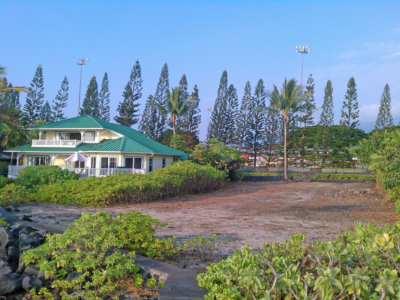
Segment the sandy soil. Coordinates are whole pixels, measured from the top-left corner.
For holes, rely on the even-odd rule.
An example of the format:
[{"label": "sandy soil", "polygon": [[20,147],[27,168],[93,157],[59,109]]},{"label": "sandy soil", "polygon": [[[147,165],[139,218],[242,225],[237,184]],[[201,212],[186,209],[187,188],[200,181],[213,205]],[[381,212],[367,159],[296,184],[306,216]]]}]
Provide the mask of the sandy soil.
[{"label": "sandy soil", "polygon": [[[150,203],[126,205],[107,208],[101,210],[113,213],[135,210],[142,212],[169,224],[169,227],[158,230],[157,235],[161,237],[174,236],[185,238],[196,235],[208,236],[214,233],[227,239],[229,243],[221,249],[221,253],[228,254],[234,249],[240,248],[244,241],[252,247],[261,247],[264,242],[281,242],[292,234],[301,233],[305,234],[308,241],[315,239],[331,240],[344,231],[351,230],[357,221],[364,223],[371,222],[382,225],[386,223],[393,223],[398,220],[393,203],[385,203],[385,197],[377,192],[374,184],[313,182],[305,183],[261,182],[242,182],[231,184],[225,189],[206,194],[172,198]],[[99,210],[72,206],[50,205],[27,205],[20,207],[20,212],[13,214],[18,217],[25,215],[31,216],[34,222],[46,224],[57,224],[56,226],[65,228],[78,218],[82,212],[95,212]],[[343,198],[337,197],[331,195],[347,189],[368,189],[376,192],[370,194],[348,195]]]}]

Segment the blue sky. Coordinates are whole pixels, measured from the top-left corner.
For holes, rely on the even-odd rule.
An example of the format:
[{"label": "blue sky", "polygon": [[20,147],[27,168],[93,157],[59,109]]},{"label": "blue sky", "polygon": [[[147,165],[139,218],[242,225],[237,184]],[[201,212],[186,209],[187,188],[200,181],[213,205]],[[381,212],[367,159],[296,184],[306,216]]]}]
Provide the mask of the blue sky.
[{"label": "blue sky", "polygon": [[[46,101],[54,99],[65,75],[70,81],[69,102],[66,112],[68,117],[76,116],[78,102],[79,68],[76,64],[77,58],[88,57],[89,61],[83,70],[81,100],[93,74],[100,82],[106,70],[110,79],[111,112],[114,116],[134,62],[138,59],[142,67],[143,85],[142,109],[149,94],[154,94],[162,66],[165,62],[169,65],[170,85],[176,87],[183,73],[187,75],[190,91],[196,83],[200,92],[202,116],[200,139],[205,139],[207,116],[205,107],[213,107],[221,74],[226,69],[228,73],[229,84],[234,84],[241,99],[246,82],[250,80],[253,90],[260,77],[264,80],[267,89],[272,89],[274,84],[280,87],[285,77],[300,79],[301,57],[295,51],[295,45],[308,44],[313,50],[304,57],[304,81],[311,72],[315,79],[316,103],[322,105],[324,88],[328,79],[332,80],[335,120],[338,124],[348,79],[353,76],[358,86],[361,128],[368,131],[373,128],[378,110],[380,97],[385,84],[390,83],[394,120],[397,125],[400,121],[400,32],[400,1],[123,1],[33,1],[3,0],[1,6],[0,64],[8,67],[8,77],[14,85],[24,85],[28,86],[39,63],[43,65]],[[21,103],[25,104],[25,95],[21,95]]]}]

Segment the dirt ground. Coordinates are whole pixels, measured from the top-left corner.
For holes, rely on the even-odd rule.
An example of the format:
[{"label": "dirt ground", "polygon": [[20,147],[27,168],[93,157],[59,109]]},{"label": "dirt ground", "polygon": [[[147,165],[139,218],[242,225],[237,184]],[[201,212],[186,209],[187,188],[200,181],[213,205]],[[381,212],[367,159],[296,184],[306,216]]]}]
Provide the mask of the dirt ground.
[{"label": "dirt ground", "polygon": [[[381,225],[388,223],[392,224],[398,219],[393,203],[386,203],[384,196],[377,191],[374,184],[349,183],[307,182],[292,183],[276,182],[240,182],[231,184],[225,189],[206,194],[177,197],[149,203],[126,205],[107,208],[101,210],[113,213],[135,210],[142,212],[169,224],[168,228],[163,228],[157,231],[159,237],[174,236],[181,238],[186,238],[197,235],[208,236],[214,233],[230,242],[219,250],[221,254],[228,254],[240,247],[245,242],[253,247],[261,247],[264,242],[281,242],[296,233],[304,233],[308,242],[314,239],[329,240],[334,239],[338,234],[352,229],[357,220],[365,224],[371,222]],[[25,215],[30,216],[34,222],[49,224],[64,228],[69,225],[84,212],[95,212],[99,210],[72,206],[50,205],[27,205],[20,207],[20,212],[13,214],[18,217]],[[344,198],[331,196],[346,189],[371,189],[373,193],[359,194],[347,193]]]}]

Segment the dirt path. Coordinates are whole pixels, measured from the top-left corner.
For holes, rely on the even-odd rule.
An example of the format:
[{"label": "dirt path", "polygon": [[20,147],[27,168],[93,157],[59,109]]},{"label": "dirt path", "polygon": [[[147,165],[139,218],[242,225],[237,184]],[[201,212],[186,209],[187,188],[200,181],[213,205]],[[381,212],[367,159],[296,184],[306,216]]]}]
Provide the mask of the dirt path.
[{"label": "dirt path", "polygon": [[[229,185],[226,189],[207,194],[173,198],[150,203],[119,206],[108,208],[101,210],[113,213],[135,210],[142,212],[169,224],[169,227],[157,231],[157,236],[176,236],[181,239],[194,235],[209,235],[215,233],[229,240],[229,244],[221,249],[222,253],[229,253],[236,248],[240,248],[244,241],[252,247],[261,247],[264,242],[281,242],[296,233],[304,233],[308,241],[315,239],[329,240],[333,239],[340,233],[352,229],[357,220],[365,224],[370,221],[376,224],[394,223],[398,218],[393,204],[384,204],[384,196],[376,192],[375,186],[358,183],[329,183],[321,182],[299,183],[267,182],[242,182]],[[82,212],[95,212],[99,210],[69,206],[53,205],[28,205],[20,208],[21,212],[13,214],[17,216],[31,215],[34,222],[49,224],[59,223],[59,226],[66,227],[79,217]],[[336,197],[340,191],[348,189],[371,189],[373,193],[359,194],[347,193],[344,198]]]}]

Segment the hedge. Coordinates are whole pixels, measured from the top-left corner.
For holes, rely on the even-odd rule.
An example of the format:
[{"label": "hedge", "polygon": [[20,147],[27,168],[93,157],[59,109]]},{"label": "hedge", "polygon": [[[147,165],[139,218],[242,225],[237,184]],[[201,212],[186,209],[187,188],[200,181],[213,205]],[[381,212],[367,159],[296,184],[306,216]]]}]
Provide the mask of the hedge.
[{"label": "hedge", "polygon": [[[66,180],[62,182],[57,182],[44,185],[37,185],[32,188],[26,190],[18,190],[18,195],[26,192],[26,199],[28,202],[68,204],[74,203],[78,205],[94,207],[104,207],[115,204],[122,203],[133,203],[150,201],[181,194],[192,193],[201,193],[222,188],[227,182],[227,176],[224,171],[220,171],[210,166],[203,166],[187,161],[181,161],[162,169],[158,169],[146,175],[138,174],[129,174],[123,172],[100,178],[92,177],[87,179],[73,180]],[[9,193],[0,193],[0,203],[10,201],[5,198],[14,196]],[[19,187],[12,184],[5,187],[13,186],[16,190]]]},{"label": "hedge", "polygon": [[354,174],[316,174],[312,179],[331,180],[357,180],[370,179],[374,179],[377,177],[374,175]]},{"label": "hedge", "polygon": [[[284,176],[284,174],[282,173],[243,173],[244,176]],[[288,173],[288,177],[305,177],[307,176],[303,174],[293,173]]]}]

